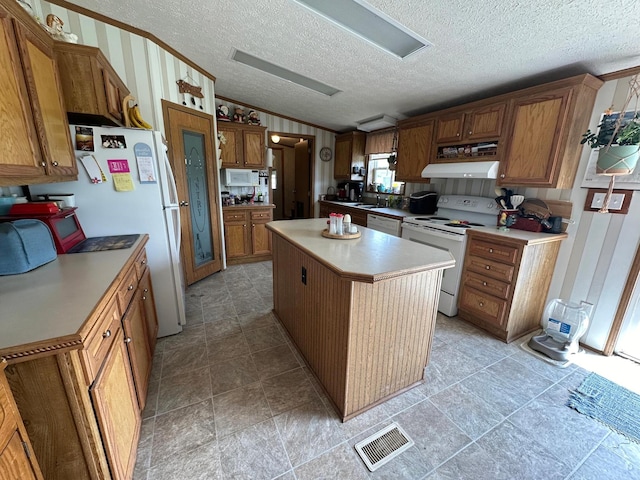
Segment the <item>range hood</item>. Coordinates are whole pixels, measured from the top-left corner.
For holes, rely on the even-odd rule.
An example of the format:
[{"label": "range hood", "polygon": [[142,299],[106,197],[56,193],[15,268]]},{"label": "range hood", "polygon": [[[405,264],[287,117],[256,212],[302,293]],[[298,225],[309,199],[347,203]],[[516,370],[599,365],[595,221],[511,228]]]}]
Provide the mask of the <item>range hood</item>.
[{"label": "range hood", "polygon": [[495,161],[484,161],[482,162],[458,162],[430,164],[425,167],[421,173],[421,177],[426,178],[457,178],[480,179],[496,179],[497,177],[499,162]]}]

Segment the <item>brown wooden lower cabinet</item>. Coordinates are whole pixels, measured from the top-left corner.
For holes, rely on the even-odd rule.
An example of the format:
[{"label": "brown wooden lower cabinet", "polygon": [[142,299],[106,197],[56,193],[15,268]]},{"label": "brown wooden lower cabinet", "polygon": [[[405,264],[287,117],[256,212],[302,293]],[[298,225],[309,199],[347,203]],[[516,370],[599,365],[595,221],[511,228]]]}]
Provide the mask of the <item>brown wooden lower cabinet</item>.
[{"label": "brown wooden lower cabinet", "polygon": [[[141,412],[145,404],[157,324],[152,288],[144,250],[145,239],[132,254],[102,298],[98,299],[94,312],[74,338],[63,341],[57,338],[41,342],[41,348],[27,351],[19,350],[7,357],[10,363],[6,370],[8,381],[44,477],[48,480],[89,480],[99,479],[128,480],[132,478],[141,423]],[[0,459],[0,478],[4,479],[1,468],[5,466]],[[5,478],[41,478],[43,477],[9,477]]]},{"label": "brown wooden lower cabinet", "polygon": [[19,480],[44,479],[41,472],[36,459],[32,454],[33,448],[30,442],[16,406],[4,373],[6,362],[0,360],[0,479]]},{"label": "brown wooden lower cabinet", "polygon": [[358,225],[366,227],[367,225],[367,211],[360,208],[354,208],[344,205],[339,205],[335,203],[320,201],[320,207],[319,218],[328,218],[330,213],[336,213],[349,214],[351,217],[352,223]]},{"label": "brown wooden lower cabinet", "polygon": [[257,207],[249,205],[240,207],[223,207],[223,215],[225,235],[225,245],[227,264],[236,264],[262,261],[271,259],[271,243],[270,234],[266,228],[266,224],[272,220],[272,213],[273,207]]},{"label": "brown wooden lower cabinet", "polygon": [[103,443],[114,479],[126,479],[131,478],[134,468],[141,421],[140,411],[132,374],[130,364],[124,337],[122,330],[118,330],[115,335],[115,339],[105,360],[100,373],[90,389],[91,396],[102,435]]},{"label": "brown wooden lower cabinet", "polygon": [[470,229],[467,233],[468,240],[462,275],[462,283],[459,299],[459,317],[484,329],[493,335],[508,343],[539,328],[561,241],[566,235],[515,233],[511,236],[493,234]]}]

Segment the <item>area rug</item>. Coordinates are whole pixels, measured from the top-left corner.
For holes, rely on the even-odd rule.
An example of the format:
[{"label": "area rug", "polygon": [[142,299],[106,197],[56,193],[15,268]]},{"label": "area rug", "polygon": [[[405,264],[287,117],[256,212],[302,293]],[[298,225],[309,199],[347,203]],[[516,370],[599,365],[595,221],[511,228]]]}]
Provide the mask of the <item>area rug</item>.
[{"label": "area rug", "polygon": [[640,443],[640,396],[595,373],[591,373],[576,390],[572,392],[567,405],[581,413],[602,422],[631,440]]}]

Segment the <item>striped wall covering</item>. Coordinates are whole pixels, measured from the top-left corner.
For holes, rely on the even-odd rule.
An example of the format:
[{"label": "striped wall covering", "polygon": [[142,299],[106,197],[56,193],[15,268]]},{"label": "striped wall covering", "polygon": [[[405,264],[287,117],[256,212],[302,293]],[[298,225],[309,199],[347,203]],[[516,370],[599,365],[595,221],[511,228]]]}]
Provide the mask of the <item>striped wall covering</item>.
[{"label": "striped wall covering", "polygon": [[[78,35],[79,43],[100,48],[131,92],[137,100],[144,118],[158,130],[164,131],[164,124],[162,115],[161,98],[181,104],[183,100],[175,83],[177,79],[186,79],[188,75],[201,87],[204,95],[202,111],[215,116],[216,104],[214,86],[214,82],[153,42],[147,39],[58,6],[41,0],[32,0],[32,5],[41,18],[45,18],[50,13],[57,15],[64,23],[64,29]],[[319,150],[325,146],[333,147],[335,135],[331,132],[266,113],[260,113],[261,122],[268,130],[282,132],[315,136],[315,169],[314,173],[313,198],[317,200],[318,194],[325,193],[328,187],[335,184],[333,177],[333,162],[319,162]]]},{"label": "striped wall covering", "polygon": [[[634,253],[640,239],[640,201],[635,194],[628,215],[602,214],[581,211],[588,191],[580,187],[589,155],[589,148],[584,149],[574,188],[565,190],[527,188],[514,190],[528,197],[570,201],[574,203],[573,222],[568,229],[570,238],[563,242],[551,286],[548,300],[559,297],[576,301],[585,300],[596,305],[590,328],[584,339],[586,344],[599,350],[604,347]],[[65,29],[79,35],[80,43],[100,47],[138,101],[144,117],[158,129],[163,130],[161,98],[178,103],[183,102],[174,81],[189,75],[204,89],[204,112],[214,114],[216,105],[214,98],[214,83],[151,41],[41,0],[32,0],[33,9],[44,19],[48,13],[54,13],[64,21]],[[335,184],[333,177],[333,162],[318,162],[318,151],[324,146],[334,147],[334,135],[330,132],[270,114],[260,113],[261,122],[271,131],[310,135],[316,136],[315,166],[313,192],[314,200],[330,186]],[[467,194],[494,197],[495,180],[477,180],[450,179],[435,180],[433,184],[407,184],[406,194],[422,190],[435,190],[442,194]],[[622,104],[628,90],[628,78],[606,82],[599,92],[589,128],[595,128],[603,111],[613,103],[614,109]]]}]

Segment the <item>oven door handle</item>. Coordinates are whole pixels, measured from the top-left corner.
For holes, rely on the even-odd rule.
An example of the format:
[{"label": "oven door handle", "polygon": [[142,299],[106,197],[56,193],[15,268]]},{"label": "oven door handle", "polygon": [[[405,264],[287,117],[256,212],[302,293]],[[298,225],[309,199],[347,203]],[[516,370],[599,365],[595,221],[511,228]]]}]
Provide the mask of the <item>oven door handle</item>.
[{"label": "oven door handle", "polygon": [[402,228],[423,234],[451,240],[451,241],[462,242],[465,240],[465,234],[457,234],[444,232],[440,230],[428,227],[418,226],[411,224],[407,223],[403,223]]}]

